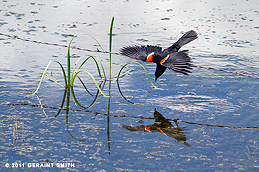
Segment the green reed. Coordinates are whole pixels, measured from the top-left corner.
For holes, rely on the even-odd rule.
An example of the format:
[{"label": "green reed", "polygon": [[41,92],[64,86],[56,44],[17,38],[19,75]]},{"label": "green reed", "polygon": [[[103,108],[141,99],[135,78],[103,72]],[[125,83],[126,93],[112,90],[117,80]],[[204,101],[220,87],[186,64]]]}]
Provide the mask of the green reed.
[{"label": "green reed", "polygon": [[[69,107],[69,98],[71,93],[73,100],[78,107],[85,109],[89,108],[96,104],[101,97],[109,97],[108,102],[108,112],[110,109],[111,83],[112,79],[112,40],[113,32],[114,16],[111,21],[109,36],[109,79],[108,94],[104,94],[103,90],[107,79],[104,67],[101,61],[97,56],[89,55],[82,55],[75,63],[71,72],[72,67],[71,60],[71,54],[72,44],[75,38],[82,35],[86,35],[95,41],[101,49],[100,53],[101,52],[105,52],[100,44],[94,37],[90,35],[85,33],[81,33],[74,36],[70,41],[67,47],[67,74],[62,64],[56,60],[50,61],[46,67],[42,75],[39,83],[37,88],[33,94],[37,94],[43,81],[45,77],[53,81],[58,84],[58,82],[46,75],[46,73],[51,63],[56,63],[60,66],[64,78],[65,88],[67,96],[67,107]],[[94,97],[92,103],[88,106],[84,106],[77,100],[74,89],[74,84],[76,79],[78,79],[85,90],[90,96]],[[120,90],[119,85],[119,78],[128,74],[130,70],[122,74],[123,69],[128,65],[133,63],[140,65],[144,69],[151,84],[153,88],[157,88],[153,83],[147,71],[144,66],[137,62],[131,62],[124,65],[120,70],[116,78],[118,87],[121,94],[123,98],[127,100]],[[87,88],[85,84],[79,76],[80,73],[84,73],[88,74],[94,83],[97,89],[96,93],[92,94]],[[98,76],[102,83],[98,83],[96,79],[93,74],[86,70],[81,69],[89,60],[89,58],[93,60],[97,70]],[[65,103],[63,99],[62,105]]]},{"label": "green reed", "polygon": [[[85,89],[89,94],[93,96],[88,90],[83,82],[78,75],[81,73],[87,73],[91,78],[94,82],[98,90],[97,92],[99,96],[99,92],[102,96],[109,97],[103,91],[103,87],[101,87],[101,84],[98,84],[96,79],[93,75],[93,74],[86,70],[82,70],[82,68],[86,63],[89,59],[93,59],[94,62],[97,69],[97,74],[98,72],[99,77],[103,83],[106,81],[106,76],[104,68],[102,63],[100,59],[96,56],[88,55],[84,55],[79,58],[74,64],[72,72],[71,71],[71,64],[70,57],[71,51],[70,51],[73,40],[80,35],[85,35],[90,36],[101,48],[103,52],[103,49],[99,43],[95,38],[88,34],[81,33],[74,36],[69,43],[67,55],[67,74],[62,64],[59,62],[55,60],[50,61],[46,67],[43,73],[37,88],[33,94],[37,94],[43,81],[44,77],[45,77],[57,83],[55,80],[47,76],[46,73],[51,63],[57,63],[60,67],[62,71],[64,79],[65,87],[66,91],[67,89],[67,94],[71,92],[72,97],[74,101],[79,107],[84,108],[88,108],[81,105],[77,100],[73,89],[76,78],[78,78],[80,82]],[[92,102],[91,106],[95,104],[99,99],[95,98],[93,104]],[[83,62],[79,63],[82,58]]]}]

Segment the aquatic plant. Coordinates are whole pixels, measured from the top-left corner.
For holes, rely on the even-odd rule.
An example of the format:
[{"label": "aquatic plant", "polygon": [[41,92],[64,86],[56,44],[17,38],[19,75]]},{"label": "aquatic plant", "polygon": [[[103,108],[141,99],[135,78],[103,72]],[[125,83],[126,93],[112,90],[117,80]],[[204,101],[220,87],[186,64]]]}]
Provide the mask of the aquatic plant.
[{"label": "aquatic plant", "polygon": [[[63,96],[67,95],[67,107],[69,107],[69,103],[70,93],[71,91],[72,98],[76,105],[80,108],[86,109],[91,107],[96,104],[101,97],[109,97],[108,104],[108,108],[110,108],[111,85],[112,79],[111,72],[112,74],[112,54],[120,54],[118,53],[112,53],[112,37],[113,33],[112,32],[114,21],[114,16],[111,22],[109,34],[109,53],[109,68],[109,75],[108,82],[109,80],[108,90],[108,94],[103,92],[107,79],[104,67],[101,61],[97,56],[89,55],[84,55],[79,58],[75,63],[71,72],[72,66],[71,61],[71,49],[75,47],[71,46],[75,38],[82,35],[86,35],[95,41],[101,49],[100,53],[101,52],[105,52],[100,44],[94,37],[90,35],[85,33],[81,33],[73,36],[69,43],[67,47],[67,71],[66,73],[64,67],[58,60],[53,60],[49,62],[44,71],[42,75],[39,83],[37,88],[33,94],[37,96],[37,94],[41,86],[42,82],[45,77],[56,83],[60,84],[55,80],[46,75],[46,73],[51,63],[57,63],[61,68],[64,80],[65,88],[66,91]],[[76,79],[78,79],[85,90],[90,96],[94,97],[92,102],[87,107],[81,104],[76,97],[74,88],[74,84]],[[84,83],[79,76],[80,73],[85,73],[89,75],[94,82],[97,89],[95,95],[90,92]],[[140,65],[144,69],[151,84],[154,88],[158,88],[152,82],[148,73],[144,66],[137,62],[131,62],[124,65],[119,72],[116,78],[119,90],[123,97],[126,99],[122,93],[119,87],[119,78],[126,75],[129,71],[122,74],[122,70],[128,65],[134,63]],[[89,59],[92,59],[94,62],[97,70],[96,70],[101,81],[99,84],[97,80],[91,72],[81,69],[87,63]],[[64,98],[62,102],[62,107],[64,106]],[[45,113],[46,117],[48,115]],[[83,60],[83,62],[79,61]],[[98,52],[100,51],[95,51]]]}]

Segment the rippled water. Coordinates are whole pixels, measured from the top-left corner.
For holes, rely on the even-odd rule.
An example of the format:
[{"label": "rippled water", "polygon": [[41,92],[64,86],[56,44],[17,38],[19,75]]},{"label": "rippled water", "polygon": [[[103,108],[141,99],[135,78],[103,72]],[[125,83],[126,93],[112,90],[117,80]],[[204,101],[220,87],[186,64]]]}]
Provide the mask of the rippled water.
[{"label": "rippled water", "polygon": [[[134,69],[125,78],[119,79],[122,92],[134,105],[125,100],[118,91],[116,82],[112,82],[110,112],[110,117],[108,117],[108,98],[102,97],[97,104],[86,110],[81,110],[71,101],[69,115],[64,110],[55,118],[62,101],[64,88],[48,79],[44,79],[38,95],[46,113],[52,119],[47,119],[36,97],[27,94],[34,92],[45,68],[50,60],[57,60],[66,67],[67,48],[23,41],[0,35],[1,60],[0,75],[0,108],[1,116],[0,139],[0,170],[5,171],[12,170],[12,163],[25,164],[25,167],[18,167],[13,170],[22,171],[28,169],[28,163],[73,163],[75,166],[62,168],[65,171],[193,171],[258,171],[259,165],[258,125],[259,121],[258,79],[218,71],[195,68],[190,76],[183,76],[168,70],[155,83],[154,79],[155,65],[141,62],[147,69],[155,85],[163,90],[155,89],[148,93],[152,88],[144,70],[138,65],[129,65],[127,69]],[[259,25],[259,4],[255,1],[184,1],[101,1],[95,2],[78,0],[80,1],[49,1],[40,3],[23,1],[2,1],[0,8],[0,33],[15,35],[21,38],[64,45],[68,44],[74,34],[86,33],[95,37],[107,52],[111,18],[115,17],[112,52],[117,52],[121,47],[129,45],[158,45],[166,48],[176,41],[182,34],[191,29],[197,31],[199,38],[181,49],[189,49],[194,65],[207,66],[259,76],[258,39]],[[109,54],[72,50],[71,64],[74,64],[81,55],[88,54],[99,56],[108,76]],[[100,48],[90,37],[82,35],[74,40],[73,46],[95,50]],[[134,60],[122,56],[112,55],[112,75],[114,80],[123,65]],[[78,100],[85,105],[89,105],[93,99],[84,90],[79,81],[76,81],[75,92]],[[59,66],[53,63],[47,73],[63,85],[63,76]],[[80,76],[92,93],[97,90],[89,75],[84,74]],[[161,116],[159,121],[153,117],[155,109],[174,126],[164,128],[165,122]],[[59,167],[35,167],[28,170],[49,171],[56,171]],[[96,69],[93,62],[87,63],[83,68],[97,75]],[[125,126],[133,127],[137,132],[130,132]],[[178,119],[178,129],[172,119]],[[108,83],[106,83],[105,93],[107,93]],[[179,140],[184,135],[185,141]],[[7,162],[11,167],[6,167]]]}]

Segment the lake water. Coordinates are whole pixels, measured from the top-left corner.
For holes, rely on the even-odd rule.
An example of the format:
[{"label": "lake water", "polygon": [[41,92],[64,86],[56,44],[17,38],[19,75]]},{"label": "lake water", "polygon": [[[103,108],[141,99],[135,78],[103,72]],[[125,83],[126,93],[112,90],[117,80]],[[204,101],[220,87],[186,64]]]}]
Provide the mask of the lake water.
[{"label": "lake water", "polygon": [[[68,115],[64,109],[57,115],[64,93],[64,80],[62,72],[57,63],[52,63],[47,71],[48,76],[55,79],[59,84],[45,78],[38,93],[39,99],[34,95],[27,95],[35,91],[45,68],[50,60],[58,60],[67,70],[67,48],[57,46],[34,43],[0,35],[1,64],[0,71],[0,167],[1,171],[173,171],[259,171],[259,165],[259,102],[258,79],[220,71],[195,68],[190,76],[184,76],[168,70],[155,82],[155,64],[139,62],[146,68],[154,85],[162,89],[153,89],[148,77],[140,65],[134,64],[127,65],[127,70],[132,69],[128,75],[120,79],[120,89],[127,100],[124,99],[118,89],[115,79],[122,66],[135,60],[112,54],[112,78],[110,103],[108,97],[101,97],[93,107],[86,109],[77,107],[70,96],[70,110]],[[259,77],[259,19],[259,4],[256,0],[218,1],[139,1],[135,0],[119,1],[58,1],[54,0],[41,2],[29,1],[4,1],[0,1],[0,33],[36,41],[68,45],[73,35],[84,33],[91,34],[102,46],[104,51],[108,51],[110,22],[115,17],[113,32],[112,52],[118,52],[121,47],[132,45],[156,45],[166,48],[171,45],[187,31],[194,30],[198,33],[198,39],[181,48],[188,49],[194,65],[212,67]],[[87,54],[97,56],[102,62],[107,76],[109,76],[109,54],[96,53],[72,49],[71,68],[80,57]],[[77,79],[74,88],[77,100],[84,106],[89,106],[95,97],[88,94]],[[72,46],[94,50],[101,49],[90,36],[80,35],[73,41]],[[90,76],[81,72],[80,77],[92,94],[98,90]],[[90,60],[82,67],[97,78],[98,74],[94,61]],[[106,81],[103,92],[108,95],[108,83]],[[50,167],[38,167],[45,164]],[[173,119],[178,119],[177,126]]]}]

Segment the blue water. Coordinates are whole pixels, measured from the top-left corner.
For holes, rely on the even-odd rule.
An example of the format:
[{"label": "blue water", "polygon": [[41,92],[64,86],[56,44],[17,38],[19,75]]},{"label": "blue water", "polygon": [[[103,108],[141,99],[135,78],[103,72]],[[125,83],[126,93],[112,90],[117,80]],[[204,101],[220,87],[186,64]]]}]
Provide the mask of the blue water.
[{"label": "blue water", "polygon": [[[76,106],[70,97],[70,110],[68,116],[64,110],[56,116],[62,101],[64,90],[64,82],[61,68],[53,62],[46,74],[50,77],[55,78],[60,85],[46,78],[44,80],[38,94],[40,101],[33,95],[28,95],[36,90],[42,74],[49,61],[56,60],[66,67],[67,48],[28,42],[0,35],[1,64],[0,71],[0,139],[0,170],[5,171],[58,171],[57,163],[73,163],[72,167],[60,168],[64,171],[76,170],[81,171],[258,171],[259,165],[258,125],[259,121],[258,79],[218,71],[195,68],[190,76],[184,76],[168,70],[155,82],[155,64],[139,62],[146,67],[154,85],[162,89],[155,89],[149,94],[152,87],[142,67],[136,64],[128,65],[126,69],[132,69],[129,75],[119,80],[121,89],[125,97],[135,104],[131,104],[122,97],[114,80],[123,65],[135,60],[112,54],[112,81],[109,118],[108,116],[108,97],[103,97],[91,108],[83,110]],[[115,17],[112,52],[118,52],[121,47],[129,45],[158,45],[165,48],[171,45],[184,33],[192,29],[197,31],[199,38],[181,49],[189,49],[194,65],[207,66],[259,76],[258,41],[259,24],[258,20],[259,8],[257,1],[196,1],[191,3],[187,1],[106,1],[90,2],[82,1],[47,1],[43,3],[22,1],[2,1],[0,7],[0,33],[15,35],[27,39],[64,45],[68,45],[72,35],[84,32],[95,37],[107,52],[111,18]],[[177,127],[172,119],[178,119],[178,126],[183,127],[187,145],[160,132],[147,132],[141,131],[133,132],[123,129],[123,125],[132,126],[143,126],[156,125],[153,114],[155,108],[165,118],[171,120],[173,126]],[[109,75],[109,54],[72,50],[71,65],[81,56],[87,54],[98,56],[104,66],[107,77]],[[95,50],[100,48],[90,37],[83,35],[75,39],[73,46]],[[86,106],[91,104],[93,97],[89,96],[77,80],[74,87],[76,96],[79,102]],[[93,94],[97,90],[89,75],[82,73],[81,78]],[[83,68],[98,77],[93,61],[88,61]],[[55,167],[27,167],[33,163],[55,163]],[[108,95],[108,81],[103,92]],[[21,166],[16,167],[11,163],[16,163]],[[40,103],[46,108],[41,108]]]}]

